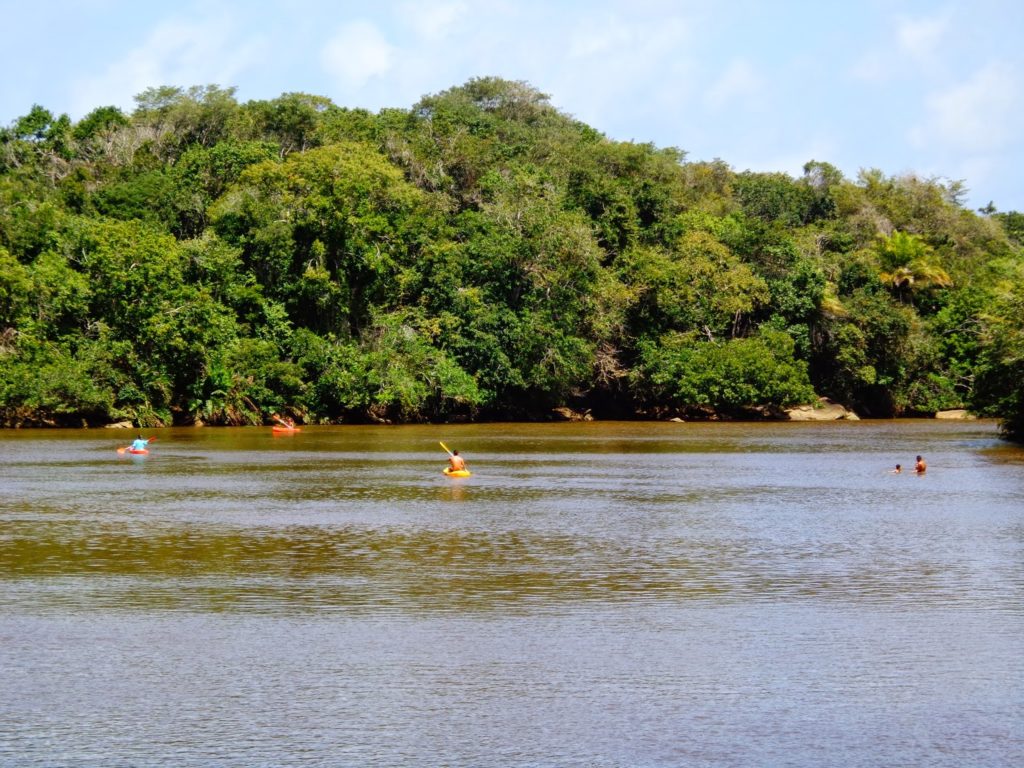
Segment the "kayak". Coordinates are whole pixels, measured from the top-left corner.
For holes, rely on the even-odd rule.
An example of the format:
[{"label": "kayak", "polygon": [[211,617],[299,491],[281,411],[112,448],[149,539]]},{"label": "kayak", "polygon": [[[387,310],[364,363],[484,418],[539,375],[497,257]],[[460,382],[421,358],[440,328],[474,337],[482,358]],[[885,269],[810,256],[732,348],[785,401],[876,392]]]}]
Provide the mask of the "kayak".
[{"label": "kayak", "polygon": [[276,426],[272,426],[272,431],[275,433],[296,433],[301,431],[301,428],[295,427],[289,427],[274,425]]},{"label": "kayak", "polygon": [[149,453],[148,449],[139,449],[127,448],[126,452],[133,455],[148,455]]},{"label": "kayak", "polygon": [[443,471],[444,474],[450,477],[471,477],[471,472],[465,469],[461,470],[453,470],[450,468],[445,468]]}]

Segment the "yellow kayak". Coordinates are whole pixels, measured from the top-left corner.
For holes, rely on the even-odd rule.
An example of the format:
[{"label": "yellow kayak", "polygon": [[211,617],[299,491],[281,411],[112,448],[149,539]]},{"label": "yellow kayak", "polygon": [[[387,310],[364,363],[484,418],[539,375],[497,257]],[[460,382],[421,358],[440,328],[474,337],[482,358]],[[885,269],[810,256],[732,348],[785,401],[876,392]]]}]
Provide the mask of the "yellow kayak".
[{"label": "yellow kayak", "polygon": [[453,470],[450,468],[445,468],[443,471],[444,474],[450,477],[471,477],[471,473],[468,469],[458,470]]}]

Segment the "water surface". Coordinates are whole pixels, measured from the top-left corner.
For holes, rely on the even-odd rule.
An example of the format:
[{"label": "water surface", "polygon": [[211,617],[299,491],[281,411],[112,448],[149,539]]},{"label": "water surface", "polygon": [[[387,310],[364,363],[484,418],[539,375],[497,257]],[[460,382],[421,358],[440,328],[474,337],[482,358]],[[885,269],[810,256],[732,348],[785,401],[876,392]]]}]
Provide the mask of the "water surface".
[{"label": "water surface", "polygon": [[[125,459],[114,451],[127,437],[111,430],[5,432],[0,442],[0,766],[212,765],[735,766],[1024,765],[1024,459],[1019,450],[997,441],[994,424],[897,421],[821,424],[582,424],[308,428],[296,435],[274,436],[269,429],[158,430],[149,457]],[[465,454],[475,475],[462,481],[444,478],[442,441]],[[926,476],[888,474],[895,462],[911,467],[918,452],[930,462]]]}]

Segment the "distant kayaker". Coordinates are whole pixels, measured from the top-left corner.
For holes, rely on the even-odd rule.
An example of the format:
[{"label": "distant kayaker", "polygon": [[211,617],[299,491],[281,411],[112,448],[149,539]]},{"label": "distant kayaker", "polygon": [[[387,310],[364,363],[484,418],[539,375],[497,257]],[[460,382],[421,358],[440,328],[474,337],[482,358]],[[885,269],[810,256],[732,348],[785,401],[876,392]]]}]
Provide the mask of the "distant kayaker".
[{"label": "distant kayaker", "polygon": [[131,446],[131,450],[135,451],[139,451],[146,450],[148,445],[149,439],[145,439],[140,435],[133,441]]},{"label": "distant kayaker", "polygon": [[466,469],[466,464],[464,459],[459,454],[459,450],[455,450],[450,454],[449,461],[449,466],[451,471],[461,471]]},{"label": "distant kayaker", "polygon": [[918,475],[923,474],[927,471],[927,465],[925,461],[921,455],[916,456],[915,471]]}]

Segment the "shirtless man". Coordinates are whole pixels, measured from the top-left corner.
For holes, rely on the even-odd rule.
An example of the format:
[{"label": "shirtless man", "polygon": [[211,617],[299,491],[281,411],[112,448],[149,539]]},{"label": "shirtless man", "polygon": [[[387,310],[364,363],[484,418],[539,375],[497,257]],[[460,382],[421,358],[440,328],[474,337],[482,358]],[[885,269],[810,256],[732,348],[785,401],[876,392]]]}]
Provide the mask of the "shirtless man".
[{"label": "shirtless man", "polygon": [[915,468],[915,472],[920,475],[925,473],[927,469],[927,465],[925,461],[922,456],[918,455],[916,458]]},{"label": "shirtless man", "polygon": [[449,466],[452,471],[459,471],[467,469],[464,459],[459,454],[458,450],[454,450],[451,454],[449,460]]}]

